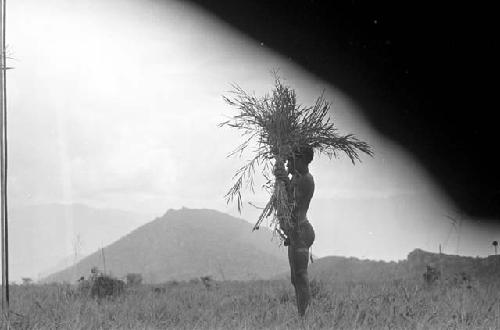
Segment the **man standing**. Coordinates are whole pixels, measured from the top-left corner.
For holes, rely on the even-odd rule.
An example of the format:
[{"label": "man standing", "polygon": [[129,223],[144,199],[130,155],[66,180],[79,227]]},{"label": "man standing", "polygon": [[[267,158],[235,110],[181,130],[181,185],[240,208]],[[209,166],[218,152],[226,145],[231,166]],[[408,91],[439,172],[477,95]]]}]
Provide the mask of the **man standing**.
[{"label": "man standing", "polygon": [[[284,232],[286,236],[285,245],[288,245],[288,256],[291,273],[291,281],[294,286],[296,295],[298,312],[300,316],[305,315],[306,310],[309,305],[311,300],[311,296],[307,271],[309,258],[309,249],[313,243],[315,238],[315,234],[312,226],[307,218],[307,213],[312,196],[314,192],[314,181],[308,167],[313,158],[313,149],[308,147],[295,150],[293,154],[287,161],[287,174],[283,167],[275,167],[274,172],[276,178],[284,182],[288,192],[290,201],[293,206],[290,222],[291,224],[290,228],[281,228]],[[290,181],[288,174],[293,176]]]}]

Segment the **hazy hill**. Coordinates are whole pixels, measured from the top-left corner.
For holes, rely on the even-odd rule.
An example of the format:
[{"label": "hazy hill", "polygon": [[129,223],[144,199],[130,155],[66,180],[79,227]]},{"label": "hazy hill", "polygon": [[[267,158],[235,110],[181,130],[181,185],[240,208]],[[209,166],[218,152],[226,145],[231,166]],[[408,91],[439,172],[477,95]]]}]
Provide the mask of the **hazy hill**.
[{"label": "hazy hill", "polygon": [[500,256],[496,255],[491,255],[485,258],[475,257],[467,257],[455,255],[438,254],[416,249],[409,254],[407,260],[409,272],[413,274],[420,274],[424,272],[427,265],[429,265],[441,271],[444,277],[449,277],[462,272],[467,274],[475,279],[488,281],[500,278]]},{"label": "hazy hill", "polygon": [[[318,259],[310,265],[310,278],[328,281],[362,281],[366,282],[396,279],[415,278],[423,278],[423,275],[428,265],[440,271],[443,279],[451,279],[462,273],[467,274],[472,279],[484,281],[489,281],[500,278],[500,256],[489,256],[485,258],[440,254],[427,252],[420,249],[416,249],[410,252],[406,260],[395,262],[390,262],[366,260],[362,260],[355,258],[351,258],[331,256]],[[287,276],[287,273],[283,273],[282,276]]]},{"label": "hazy hill", "polygon": [[74,250],[76,238],[80,236],[80,243],[78,249],[78,258],[95,251],[101,246],[112,242],[144,223],[144,216],[136,213],[109,209],[97,209],[78,204],[65,205],[59,204],[48,204],[11,209],[9,215],[9,225],[10,279],[18,282],[21,277],[30,277],[35,279],[62,269],[74,262]]},{"label": "hazy hill", "polygon": [[383,280],[391,278],[402,278],[407,276],[405,262],[390,262],[367,260],[362,260],[355,258],[350,258],[335,256],[329,256],[315,260],[310,266],[310,278],[326,281],[352,281],[356,282],[363,281],[374,281]]},{"label": "hazy hill", "polygon": [[128,273],[141,273],[145,281],[155,283],[174,279],[185,280],[206,275],[210,275],[217,279],[245,280],[272,277],[286,270],[288,266],[285,249],[279,247],[277,242],[272,242],[272,233],[264,228],[252,233],[252,225],[245,221],[216,211],[203,209],[197,210],[183,208],[179,210],[169,210],[165,215],[142,226],[104,249],[104,260],[101,252],[97,252],[83,259],[75,266],[47,277],[43,281],[74,281],[81,275],[87,276],[94,265],[103,270],[105,260],[106,272],[121,278]]}]

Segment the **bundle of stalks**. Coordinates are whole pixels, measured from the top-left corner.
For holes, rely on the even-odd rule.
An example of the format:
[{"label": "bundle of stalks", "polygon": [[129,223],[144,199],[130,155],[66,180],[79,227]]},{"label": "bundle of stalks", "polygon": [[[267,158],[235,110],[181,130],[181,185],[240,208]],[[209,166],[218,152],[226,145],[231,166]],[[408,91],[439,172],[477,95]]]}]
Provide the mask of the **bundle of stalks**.
[{"label": "bundle of stalks", "polygon": [[279,76],[274,72],[275,83],[271,95],[267,94],[259,98],[246,92],[237,85],[233,85],[233,90],[230,97],[222,96],[226,103],[237,108],[240,112],[218,125],[232,127],[242,132],[244,141],[227,156],[241,155],[250,146],[254,147],[252,157],[245,165],[238,169],[233,177],[234,183],[225,196],[228,203],[237,200],[238,211],[241,212],[242,202],[242,191],[244,187],[254,191],[254,176],[256,167],[262,167],[262,173],[267,181],[264,187],[270,194],[270,198],[255,224],[254,229],[258,229],[264,219],[271,217],[270,227],[284,239],[283,233],[294,227],[291,218],[293,207],[293,199],[288,193],[284,182],[271,177],[270,173],[274,173],[273,169],[277,167],[283,167],[286,160],[295,156],[294,151],[310,146],[316,153],[325,154],[329,157],[338,157],[339,153],[345,153],[355,165],[355,161],[361,161],[359,152],[373,156],[371,148],[366,142],[361,141],[351,134],[340,135],[334,124],[327,115],[330,108],[330,103],[326,101],[323,94],[318,97],[312,106],[307,107],[297,104],[295,91],[282,83]]}]

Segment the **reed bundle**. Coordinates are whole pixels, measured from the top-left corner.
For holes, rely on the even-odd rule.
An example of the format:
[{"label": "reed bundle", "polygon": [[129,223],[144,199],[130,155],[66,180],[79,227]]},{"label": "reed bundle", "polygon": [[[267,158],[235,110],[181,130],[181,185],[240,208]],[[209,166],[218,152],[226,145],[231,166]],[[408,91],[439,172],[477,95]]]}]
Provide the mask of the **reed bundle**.
[{"label": "reed bundle", "polygon": [[281,230],[285,227],[292,228],[291,215],[294,206],[293,201],[288,195],[284,182],[271,177],[272,170],[275,166],[282,167],[287,159],[294,156],[294,150],[310,146],[316,153],[325,154],[331,158],[343,153],[349,157],[353,164],[360,159],[360,152],[373,156],[373,152],[368,144],[356,138],[353,134],[341,135],[328,114],[331,105],[321,93],[312,106],[304,106],[297,104],[296,94],[294,90],[282,83],[279,76],[275,73],[275,80],[274,87],[271,93],[259,98],[246,92],[239,85],[234,85],[230,96],[223,96],[224,102],[239,109],[238,113],[218,125],[227,126],[240,130],[245,140],[233,150],[228,156],[242,155],[245,150],[251,146],[253,153],[251,158],[247,163],[237,170],[233,177],[234,183],[225,196],[228,203],[236,200],[240,213],[242,205],[242,191],[244,187],[254,191],[254,176],[256,167],[262,167],[262,173],[267,181],[264,187],[270,194],[270,198],[255,224],[254,229],[258,229],[264,219],[271,217],[271,227],[284,238]]}]

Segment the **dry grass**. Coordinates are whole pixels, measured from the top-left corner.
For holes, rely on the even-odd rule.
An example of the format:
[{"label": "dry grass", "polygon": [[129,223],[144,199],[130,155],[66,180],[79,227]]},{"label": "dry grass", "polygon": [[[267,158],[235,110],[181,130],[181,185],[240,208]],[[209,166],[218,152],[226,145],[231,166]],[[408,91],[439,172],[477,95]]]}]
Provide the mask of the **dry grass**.
[{"label": "dry grass", "polygon": [[4,316],[0,320],[0,329],[6,329],[8,323],[12,329],[500,329],[500,283],[474,283],[470,286],[439,283],[430,287],[419,281],[399,281],[368,283],[323,283],[312,280],[313,303],[304,320],[296,316],[295,300],[291,285],[285,281],[217,282],[208,289],[200,282],[166,284],[164,290],[155,290],[152,286],[144,285],[126,290],[122,295],[111,299],[97,300],[77,294],[71,286],[60,285],[26,286],[13,286],[12,292],[11,314],[8,322]]},{"label": "dry grass", "polygon": [[281,225],[290,228],[294,226],[290,219],[293,202],[289,200],[284,183],[280,180],[271,180],[271,169],[275,166],[282,167],[287,158],[294,157],[294,151],[301,148],[310,147],[318,153],[326,154],[331,158],[343,154],[347,155],[353,164],[361,160],[360,153],[372,155],[372,149],[367,143],[358,139],[352,134],[341,135],[329,115],[330,105],[321,94],[312,106],[303,106],[298,104],[295,90],[283,84],[278,74],[274,71],[275,85],[270,94],[261,97],[257,97],[246,92],[238,85],[234,85],[232,93],[228,96],[223,97],[227,104],[237,109],[236,113],[219,126],[227,126],[238,130],[244,138],[243,142],[234,149],[230,156],[237,155],[241,156],[247,149],[252,149],[250,160],[237,171],[233,178],[234,183],[226,195],[226,200],[230,202],[236,199],[239,211],[242,205],[242,190],[246,187],[253,191],[254,177],[256,167],[260,169],[267,182],[264,186],[270,193],[270,198],[255,225],[254,229],[258,229],[264,219],[271,216],[271,227],[279,234]]}]

